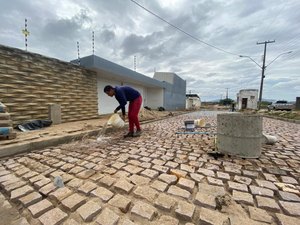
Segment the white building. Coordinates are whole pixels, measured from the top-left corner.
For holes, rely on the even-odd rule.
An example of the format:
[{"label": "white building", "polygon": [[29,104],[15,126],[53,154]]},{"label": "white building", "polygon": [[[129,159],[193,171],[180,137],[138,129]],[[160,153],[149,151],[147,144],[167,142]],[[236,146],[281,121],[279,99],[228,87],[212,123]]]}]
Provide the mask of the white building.
[{"label": "white building", "polygon": [[[155,72],[154,79],[124,67],[99,57],[94,55],[92,55],[80,59],[80,65],[96,72],[97,74],[98,109],[98,115],[112,113],[118,105],[117,100],[106,95],[103,91],[106,85],[117,86],[129,86],[134,88],[141,93],[143,100],[142,107],[147,106],[153,109],[157,109],[159,107],[163,107],[167,110],[180,110],[185,109],[185,103],[186,83],[187,82],[174,73],[169,73]],[[77,63],[77,60],[73,60],[72,63]],[[126,107],[128,107],[127,103]]]},{"label": "white building", "polygon": [[186,94],[186,109],[190,110],[191,109],[200,109],[201,105],[201,101],[200,97],[196,94]]},{"label": "white building", "polygon": [[237,95],[237,108],[238,110],[245,109],[257,109],[258,95],[258,90],[256,89],[243,89],[242,91],[241,89]]}]

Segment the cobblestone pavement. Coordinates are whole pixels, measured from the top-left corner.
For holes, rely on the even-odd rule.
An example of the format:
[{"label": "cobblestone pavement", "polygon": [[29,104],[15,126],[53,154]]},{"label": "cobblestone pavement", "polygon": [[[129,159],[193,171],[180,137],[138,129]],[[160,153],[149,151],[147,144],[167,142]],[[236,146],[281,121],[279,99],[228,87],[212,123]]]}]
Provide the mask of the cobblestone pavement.
[{"label": "cobblestone pavement", "polygon": [[[258,159],[243,159],[225,156],[216,159],[206,153],[213,148],[215,127],[203,130],[211,134],[174,134],[184,126],[183,120],[205,118],[212,126],[216,126],[216,112],[197,112],[143,125],[144,132],[140,138],[121,139],[123,131],[119,131],[97,141],[91,139],[34,152],[0,160],[0,208],[1,224],[16,224],[21,225],[32,224],[55,225],[59,224],[70,225],[84,224],[119,225],[149,224],[154,225],[176,225],[209,224],[220,225],[224,224],[239,225],[271,224],[290,225],[300,224],[300,125],[268,119],[264,119],[264,131],[277,136],[280,141],[273,146],[263,145],[262,156]],[[62,176],[65,186],[59,189],[53,184],[56,176]]]}]

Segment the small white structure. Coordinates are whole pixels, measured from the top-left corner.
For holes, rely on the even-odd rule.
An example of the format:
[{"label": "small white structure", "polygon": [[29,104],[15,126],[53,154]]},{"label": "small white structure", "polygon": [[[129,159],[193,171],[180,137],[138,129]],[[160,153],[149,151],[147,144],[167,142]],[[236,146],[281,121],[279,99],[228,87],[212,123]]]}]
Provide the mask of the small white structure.
[{"label": "small white structure", "polygon": [[242,91],[241,89],[237,95],[237,106],[238,110],[245,109],[257,109],[258,95],[258,90],[256,89],[243,89]]},{"label": "small white structure", "polygon": [[201,101],[200,97],[196,94],[186,94],[186,109],[190,110],[193,109],[200,109],[201,105]]}]

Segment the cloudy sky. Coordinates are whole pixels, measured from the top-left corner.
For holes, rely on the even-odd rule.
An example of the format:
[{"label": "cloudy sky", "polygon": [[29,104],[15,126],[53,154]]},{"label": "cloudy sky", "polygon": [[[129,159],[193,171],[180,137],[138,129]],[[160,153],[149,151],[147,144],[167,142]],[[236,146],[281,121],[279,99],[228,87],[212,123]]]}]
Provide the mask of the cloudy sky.
[{"label": "cloudy sky", "polygon": [[[77,40],[80,44],[80,57],[92,55],[92,30],[95,34],[95,54],[99,56],[133,70],[134,55],[137,59],[137,72],[152,77],[154,71],[167,72],[174,72],[187,81],[187,92],[198,93],[204,101],[225,98],[227,89],[230,98],[236,99],[236,93],[241,89],[259,89],[261,76],[262,57],[265,45],[256,42],[276,41],[267,45],[266,63],[267,67],[265,73],[263,98],[294,100],[296,96],[300,96],[300,0],[143,0],[135,0],[140,6],[129,0],[0,0],[0,44],[18,48],[24,49],[24,37],[21,31],[24,27],[24,18],[28,19],[28,29],[30,33],[28,40],[28,50],[33,52],[67,61],[77,58]],[[161,18],[158,18],[141,7],[141,5]],[[252,59],[246,57],[242,58],[238,55],[248,56]]]}]

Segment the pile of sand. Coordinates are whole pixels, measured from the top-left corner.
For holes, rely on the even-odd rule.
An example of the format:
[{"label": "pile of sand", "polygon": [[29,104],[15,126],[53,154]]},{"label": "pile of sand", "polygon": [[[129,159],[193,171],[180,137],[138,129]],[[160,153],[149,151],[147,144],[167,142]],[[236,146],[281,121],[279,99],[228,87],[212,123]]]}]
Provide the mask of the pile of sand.
[{"label": "pile of sand", "polygon": [[162,117],[168,114],[168,112],[164,111],[148,110],[144,108],[141,108],[141,109],[139,113],[139,119],[140,121],[147,120],[157,119]]}]

